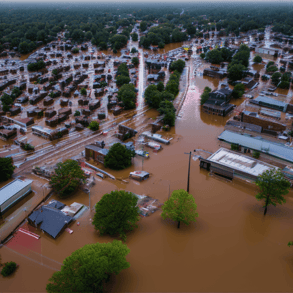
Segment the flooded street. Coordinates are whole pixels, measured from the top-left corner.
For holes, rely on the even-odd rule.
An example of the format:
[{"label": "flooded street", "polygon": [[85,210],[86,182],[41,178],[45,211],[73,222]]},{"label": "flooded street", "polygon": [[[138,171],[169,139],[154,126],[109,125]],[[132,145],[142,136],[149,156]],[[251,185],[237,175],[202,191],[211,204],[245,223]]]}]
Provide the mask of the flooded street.
[{"label": "flooded street", "polygon": [[[293,291],[293,251],[286,245],[292,238],[291,218],[293,214],[292,191],[287,198],[287,203],[282,206],[269,207],[267,215],[263,216],[262,203],[255,199],[256,189],[255,185],[235,180],[231,183],[208,175],[207,171],[199,169],[199,160],[191,160],[190,192],[195,198],[199,215],[197,222],[177,229],[177,225],[169,221],[162,221],[159,211],[139,221],[138,228],[128,234],[126,243],[130,249],[127,259],[132,267],[121,272],[117,277],[113,277],[107,287],[107,292],[185,292],[196,291],[209,292],[213,291],[230,292],[285,292]],[[169,190],[186,189],[187,179],[188,157],[184,152],[202,149],[214,152],[220,147],[217,137],[223,130],[227,118],[205,114],[200,112],[200,94],[206,86],[215,87],[208,78],[196,77],[190,84],[194,89],[189,91],[174,128],[170,132],[162,133],[173,137],[171,144],[158,153],[150,152],[150,158],[143,161],[143,169],[151,173],[151,179],[141,183],[127,179],[129,183],[125,183],[120,180],[96,179],[96,185],[91,189],[90,198],[92,208],[105,193],[115,189],[121,189],[151,196],[163,202],[168,198]],[[2,261],[14,260],[21,265],[13,277],[13,281],[9,278],[1,279],[1,292],[43,292],[48,279],[64,259],[77,249],[89,243],[113,241],[111,237],[97,235],[91,223],[94,212],[87,211],[79,220],[80,226],[75,222],[69,227],[75,232],[71,235],[64,231],[56,240],[40,232],[39,248],[22,256],[6,247],[1,248]],[[130,171],[142,169],[142,158],[134,158],[134,166],[124,171],[108,171],[119,179],[128,177]],[[75,201],[89,206],[89,195],[82,192],[78,192],[62,202],[69,204]],[[148,119],[156,116],[156,111],[152,110],[143,118]]]},{"label": "flooded street", "polygon": [[[161,219],[161,210],[139,220],[137,229],[127,234],[126,244],[131,249],[127,259],[131,266],[112,279],[105,289],[109,292],[291,292],[293,287],[293,250],[287,247],[287,243],[292,240],[293,192],[286,196],[287,203],[276,207],[269,206],[267,216],[263,216],[263,204],[255,199],[257,190],[255,185],[235,179],[231,182],[209,175],[208,171],[199,168],[199,160],[192,156],[190,174],[190,193],[194,196],[199,216],[196,222],[187,226],[183,224],[177,230],[177,225],[171,221]],[[77,202],[92,207],[69,227],[74,231],[72,235],[65,231],[55,240],[46,234],[25,224],[26,228],[42,237],[26,248],[27,243],[18,243],[18,247],[10,247],[9,242],[0,249],[2,262],[14,261],[20,265],[16,272],[10,277],[1,279],[1,292],[45,292],[46,285],[53,272],[59,270],[64,259],[74,251],[89,243],[105,243],[115,239],[108,236],[99,236],[91,223],[94,213],[94,206],[104,194],[116,189],[129,191],[142,195],[149,195],[162,203],[167,200],[170,191],[187,188],[188,157],[185,153],[199,148],[213,153],[221,146],[217,137],[221,134],[228,119],[232,117],[232,113],[226,117],[211,115],[202,112],[200,106],[200,96],[206,86],[215,89],[220,84],[218,79],[193,74],[193,59],[188,64],[190,71],[189,90],[174,127],[169,132],[159,131],[162,135],[172,139],[170,145],[163,146],[163,150],[154,153],[150,148],[144,147],[150,154],[150,158],[134,157],[132,167],[122,171],[114,171],[104,168],[100,163],[95,165],[115,176],[116,180],[95,178],[95,184],[89,194],[79,191],[69,198],[60,200],[67,205]],[[145,73],[143,50],[139,48],[140,58],[137,110],[142,110],[144,106],[143,94],[145,87],[142,77]],[[155,119],[159,115],[156,110],[151,109],[138,118],[127,122],[127,126],[137,128]],[[129,171],[144,170],[150,173],[150,178],[142,183],[129,179]],[[184,43],[168,44],[157,52],[161,54],[179,47]],[[230,100],[232,104],[239,106],[245,99]],[[252,65],[257,70],[263,70],[264,65]],[[54,193],[47,201],[58,198]],[[41,138],[39,143],[47,142]],[[260,87],[264,86],[261,81]],[[4,142],[1,146],[9,143]]]}]

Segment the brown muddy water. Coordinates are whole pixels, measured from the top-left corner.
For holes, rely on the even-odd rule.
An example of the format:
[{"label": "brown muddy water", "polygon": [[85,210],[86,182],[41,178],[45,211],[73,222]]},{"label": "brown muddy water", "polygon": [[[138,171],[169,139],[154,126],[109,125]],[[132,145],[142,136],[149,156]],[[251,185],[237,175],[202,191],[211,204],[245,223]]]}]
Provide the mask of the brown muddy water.
[{"label": "brown muddy water", "polygon": [[[292,218],[293,212],[292,193],[287,197],[287,203],[282,206],[270,207],[264,218],[262,204],[255,199],[256,189],[254,185],[239,181],[228,182],[208,175],[206,171],[200,169],[198,160],[191,159],[190,192],[195,198],[199,215],[196,222],[178,229],[176,223],[161,220],[160,211],[139,221],[138,228],[128,234],[126,243],[131,250],[127,258],[131,266],[112,279],[107,288],[107,292],[264,292],[291,292],[293,287],[293,250],[287,247],[288,241],[292,240]],[[219,148],[217,137],[223,130],[226,118],[206,115],[200,111],[200,93],[207,84],[213,87],[210,81],[195,77],[195,90],[189,91],[175,126],[168,135],[174,137],[169,146],[165,146],[161,152],[156,153],[150,152],[150,158],[143,161],[143,169],[153,174],[150,179],[142,183],[129,180],[128,185],[120,181],[96,179],[96,184],[91,190],[91,207],[106,193],[116,189],[123,189],[137,193],[149,195],[163,202],[168,198],[169,190],[186,189],[187,179],[188,156],[183,153],[198,149],[203,149],[213,152]],[[75,250],[89,243],[113,241],[110,237],[100,237],[95,231],[91,223],[93,212],[88,211],[79,219],[80,225],[75,222],[71,227],[73,234],[64,233],[55,240],[40,232],[41,253],[32,253],[28,256],[14,252],[5,247],[0,250],[3,262],[13,260],[21,265],[11,278],[1,278],[1,292],[44,292],[46,283],[56,267],[56,261],[60,263]],[[78,202],[89,205],[89,195],[82,192],[78,192],[73,196],[63,202],[67,204]],[[109,172],[120,178],[126,178],[133,169],[139,170],[142,166],[142,158],[134,158],[134,166],[122,172]]]},{"label": "brown muddy water", "polygon": [[[160,219],[160,210],[148,217],[140,219],[137,229],[127,234],[127,244],[130,249],[127,259],[131,266],[112,279],[106,288],[108,292],[292,292],[293,284],[293,250],[287,247],[288,241],[293,240],[292,228],[293,204],[292,192],[286,196],[287,203],[281,206],[269,207],[267,215],[263,216],[263,203],[255,200],[256,188],[254,184],[236,180],[230,182],[210,176],[208,172],[199,168],[199,161],[192,157],[190,175],[190,192],[195,198],[199,215],[196,222],[187,226],[182,224],[179,230],[175,222]],[[74,234],[64,232],[55,240],[37,230],[40,236],[41,250],[24,253],[13,251],[5,246],[0,250],[2,262],[13,261],[21,264],[13,276],[8,278],[0,277],[1,292],[44,292],[47,281],[63,260],[74,251],[86,244],[110,242],[113,238],[106,236],[101,237],[95,231],[91,223],[94,214],[93,207],[101,198],[106,193],[116,189],[122,189],[139,194],[145,194],[164,202],[168,198],[169,190],[186,189],[187,181],[188,155],[183,154],[196,149],[203,149],[214,153],[220,146],[217,136],[221,133],[228,118],[209,115],[200,111],[200,94],[206,85],[214,89],[219,84],[212,79],[198,76],[192,79],[190,85],[193,90],[189,90],[175,127],[169,132],[161,134],[174,138],[169,146],[163,146],[163,150],[156,153],[146,148],[150,153],[150,159],[134,158],[133,166],[123,171],[110,171],[118,180],[96,178],[96,184],[91,189],[90,196],[80,191],[62,202],[69,204],[76,202],[91,206],[92,210],[84,213],[82,217],[70,226]],[[141,183],[128,179],[129,172],[142,169],[148,171],[151,175],[150,179]],[[150,119],[158,114],[153,110],[146,113],[143,119]],[[232,102],[238,105],[244,100],[240,99]],[[53,195],[50,200],[57,197]],[[120,180],[125,179],[128,183]]]}]

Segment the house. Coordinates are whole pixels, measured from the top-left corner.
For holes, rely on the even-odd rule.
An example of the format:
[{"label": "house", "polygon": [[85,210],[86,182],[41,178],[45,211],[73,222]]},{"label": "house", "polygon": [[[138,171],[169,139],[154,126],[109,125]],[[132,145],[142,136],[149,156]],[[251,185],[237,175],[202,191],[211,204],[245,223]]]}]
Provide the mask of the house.
[{"label": "house", "polygon": [[230,112],[232,111],[235,106],[231,104],[229,104],[230,98],[231,100],[232,91],[229,87],[225,87],[218,90],[212,91],[214,92],[209,93],[209,99],[204,103],[202,107],[203,111],[209,114],[211,114],[221,116],[225,116]]},{"label": "house", "polygon": [[109,150],[104,148],[102,148],[94,144],[90,144],[92,145],[87,145],[85,148],[85,156],[88,161],[91,157],[94,161],[104,164],[104,160],[106,155],[108,154]]},{"label": "house", "polygon": [[40,208],[32,213],[28,218],[29,224],[38,228],[47,233],[55,239],[73,220],[73,218],[62,211],[65,206],[66,205],[56,200],[52,200],[48,205],[45,205]]}]

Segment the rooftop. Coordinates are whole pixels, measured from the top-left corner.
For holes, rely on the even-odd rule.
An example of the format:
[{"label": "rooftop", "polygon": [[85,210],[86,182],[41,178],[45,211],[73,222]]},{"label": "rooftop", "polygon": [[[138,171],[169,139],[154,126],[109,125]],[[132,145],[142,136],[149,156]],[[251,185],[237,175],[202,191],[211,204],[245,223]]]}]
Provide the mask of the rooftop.
[{"label": "rooftop", "polygon": [[9,199],[18,192],[20,191],[31,184],[34,181],[30,180],[25,180],[25,181],[18,179],[15,180],[9,183],[0,189],[0,205],[1,205],[7,201]]},{"label": "rooftop", "polygon": [[229,150],[224,148],[220,148],[220,149],[208,158],[208,160],[240,171],[248,173],[252,175],[257,176],[261,175],[264,171],[274,168],[276,168],[275,166],[268,164],[252,158]]},{"label": "rooftop", "polygon": [[238,144],[244,147],[250,148],[250,149],[259,151],[278,158],[293,163],[293,149],[283,144],[279,143],[272,142],[262,138],[263,137],[252,137],[247,135],[243,135],[226,130],[218,136],[218,139],[226,142],[231,143]]}]

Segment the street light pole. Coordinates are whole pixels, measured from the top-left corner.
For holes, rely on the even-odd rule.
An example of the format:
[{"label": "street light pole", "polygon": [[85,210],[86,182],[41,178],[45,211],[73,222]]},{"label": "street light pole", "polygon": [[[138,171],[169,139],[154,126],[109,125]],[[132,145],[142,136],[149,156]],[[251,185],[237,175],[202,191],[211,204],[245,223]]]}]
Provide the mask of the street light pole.
[{"label": "street light pole", "polygon": [[189,188],[190,174],[190,164],[191,154],[191,150],[189,153],[185,153],[183,154],[188,154],[189,156],[189,162],[188,171],[187,186],[187,191],[189,194]]}]

